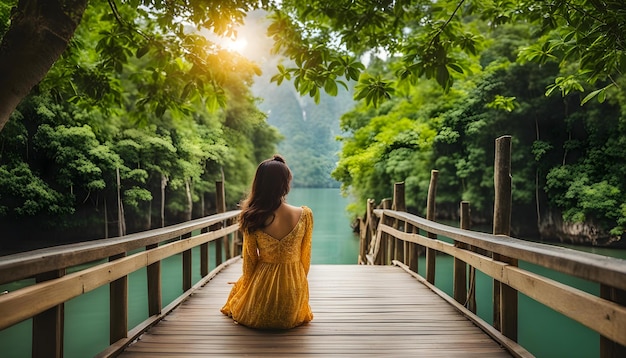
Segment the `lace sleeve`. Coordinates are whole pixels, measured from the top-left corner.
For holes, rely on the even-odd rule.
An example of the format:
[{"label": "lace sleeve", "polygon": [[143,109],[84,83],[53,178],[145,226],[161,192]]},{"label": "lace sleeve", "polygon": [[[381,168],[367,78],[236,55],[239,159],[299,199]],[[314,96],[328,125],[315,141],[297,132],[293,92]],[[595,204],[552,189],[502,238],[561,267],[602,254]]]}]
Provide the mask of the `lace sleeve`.
[{"label": "lace sleeve", "polygon": [[301,261],[305,270],[307,276],[310,268],[311,258],[312,235],[313,227],[313,215],[310,209],[305,207],[304,209],[306,214],[305,229],[304,236],[302,241],[301,256]]},{"label": "lace sleeve", "polygon": [[243,238],[243,248],[242,252],[243,264],[243,273],[242,277],[243,281],[242,283],[244,284],[248,283],[252,275],[257,264],[259,258],[257,246],[256,237],[253,235],[246,233]]}]

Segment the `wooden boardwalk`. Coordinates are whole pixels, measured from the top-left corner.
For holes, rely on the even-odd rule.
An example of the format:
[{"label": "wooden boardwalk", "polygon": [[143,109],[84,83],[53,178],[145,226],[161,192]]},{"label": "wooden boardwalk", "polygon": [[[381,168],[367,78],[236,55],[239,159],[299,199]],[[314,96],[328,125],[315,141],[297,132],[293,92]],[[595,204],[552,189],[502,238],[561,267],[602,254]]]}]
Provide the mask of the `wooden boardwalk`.
[{"label": "wooden boardwalk", "polygon": [[139,357],[278,356],[288,357],[307,356],[332,357],[345,356],[384,357],[511,357],[508,352],[448,303],[399,267],[392,266],[336,265],[313,265],[309,274],[310,290],[310,303],[315,316],[309,324],[287,331],[259,331],[235,324],[231,319],[221,314],[218,310],[225,301],[231,286],[227,282],[235,281],[241,273],[240,262],[225,269],[122,353],[121,357],[131,358]]}]

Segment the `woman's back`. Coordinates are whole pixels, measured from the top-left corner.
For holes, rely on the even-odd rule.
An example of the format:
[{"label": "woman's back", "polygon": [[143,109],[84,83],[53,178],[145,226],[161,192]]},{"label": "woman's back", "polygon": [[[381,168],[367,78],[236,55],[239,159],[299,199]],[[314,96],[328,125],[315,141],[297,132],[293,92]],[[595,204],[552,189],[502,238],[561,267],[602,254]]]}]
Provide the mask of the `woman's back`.
[{"label": "woman's back", "polygon": [[295,229],[296,226],[299,222],[304,208],[288,205],[290,204],[283,203],[274,213],[273,217],[270,218],[266,227],[262,229],[263,232],[278,240],[280,240],[286,236]]},{"label": "woman's back", "polygon": [[306,207],[299,208],[283,204],[283,210],[276,212],[273,222],[263,229],[244,234],[243,252],[243,275],[235,284],[227,301],[222,309],[223,313],[230,316],[237,322],[250,327],[259,328],[288,329],[310,321],[313,317],[309,303],[307,274],[309,270],[311,257],[311,241],[313,225],[312,211]]}]

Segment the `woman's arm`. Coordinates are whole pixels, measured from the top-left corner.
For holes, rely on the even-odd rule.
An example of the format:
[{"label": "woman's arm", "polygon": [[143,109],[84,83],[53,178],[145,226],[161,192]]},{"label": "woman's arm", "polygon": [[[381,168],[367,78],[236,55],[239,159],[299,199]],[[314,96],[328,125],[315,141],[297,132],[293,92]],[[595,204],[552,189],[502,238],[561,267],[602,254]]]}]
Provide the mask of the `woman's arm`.
[{"label": "woman's arm", "polygon": [[301,254],[301,261],[303,265],[306,274],[308,274],[310,268],[311,258],[312,235],[313,227],[313,216],[312,211],[308,208],[304,208],[305,212],[305,231],[304,236],[302,241]]}]

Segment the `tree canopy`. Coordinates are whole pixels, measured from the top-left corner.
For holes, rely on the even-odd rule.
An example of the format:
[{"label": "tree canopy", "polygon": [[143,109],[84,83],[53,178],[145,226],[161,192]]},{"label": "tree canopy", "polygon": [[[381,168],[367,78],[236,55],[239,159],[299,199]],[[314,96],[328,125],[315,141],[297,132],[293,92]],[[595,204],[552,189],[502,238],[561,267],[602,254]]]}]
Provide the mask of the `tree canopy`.
[{"label": "tree canopy", "polygon": [[[114,2],[100,2],[87,7],[67,49],[18,106],[0,134],[0,219],[3,229],[3,249],[20,243],[43,232],[50,241],[84,240],[118,235],[158,227],[215,212],[215,181],[226,180],[228,205],[233,208],[244,194],[257,163],[274,153],[280,134],[266,122],[266,117],[257,107],[250,90],[252,76],[258,72],[257,66],[234,52],[215,48],[198,63],[193,62],[209,43],[189,25],[179,30],[189,32],[185,39],[198,41],[176,49],[171,30],[159,29],[158,20],[147,15],[131,30],[126,22],[143,12],[135,1],[116,7]],[[0,23],[9,24],[5,16]]]},{"label": "tree canopy", "polygon": [[[260,71],[256,63],[222,47],[209,36],[236,37],[236,28],[251,10],[262,9],[269,12],[268,34],[274,41],[273,51],[289,60],[279,64],[271,80],[279,85],[289,81],[299,95],[312,97],[316,101],[349,88],[362,105],[342,118],[342,154],[333,176],[360,198],[384,195],[390,180],[405,180],[414,191],[423,188],[428,170],[433,167],[455,174],[441,184],[443,197],[460,192],[480,209],[489,207],[484,190],[490,190],[489,164],[491,140],[500,134],[513,134],[519,146],[520,181],[515,200],[522,205],[536,205],[538,226],[542,226],[541,203],[562,212],[565,221],[596,221],[616,238],[626,225],[621,169],[610,166],[613,161],[622,161],[623,114],[626,110],[623,82],[626,11],[621,0],[337,0],[333,1],[261,0],[109,0],[102,2],[83,0],[10,0],[0,3],[0,128],[1,214],[7,216],[83,213],[83,221],[90,222],[110,208],[119,179],[125,205],[139,216],[134,226],[151,227],[153,217],[165,222],[165,211],[179,218],[190,218],[195,206],[203,206],[212,179],[226,171],[233,184],[226,188],[240,194],[256,163],[275,148],[280,136],[258,109],[248,89]],[[86,214],[82,207],[90,205],[101,213]],[[157,204],[167,193],[171,200]],[[160,208],[161,216],[150,212]]]},{"label": "tree canopy", "polygon": [[[236,36],[236,26],[243,22],[247,12],[260,8],[270,11],[272,23],[268,32],[275,42],[275,51],[285,54],[296,65],[280,66],[274,80],[278,83],[291,78],[299,93],[319,99],[321,90],[334,96],[345,79],[359,81],[355,97],[376,105],[393,96],[396,86],[406,82],[413,84],[422,77],[434,79],[448,91],[456,79],[472,71],[467,59],[485,46],[484,33],[508,23],[526,22],[536,41],[519,53],[520,60],[541,63],[555,60],[570,70],[554,80],[553,88],[565,94],[575,90],[588,93],[586,100],[596,96],[603,102],[608,90],[617,86],[613,78],[624,70],[625,35],[620,27],[626,22],[626,12],[621,0],[562,0],[554,1],[516,0],[422,0],[310,1],[228,0],[218,1],[110,0],[103,4],[81,0],[66,0],[51,2],[43,0],[13,0],[0,5],[5,16],[0,54],[0,127],[4,126],[15,106],[44,76],[72,40],[74,32],[88,7],[99,7],[102,28],[97,33],[102,36],[96,47],[103,59],[98,68],[80,68],[82,79],[94,84],[87,93],[119,103],[120,89],[102,73],[102,68],[120,71],[132,57],[152,59],[152,81],[143,85],[142,98],[136,98],[137,103],[161,114],[166,110],[184,111],[188,96],[202,96],[211,104],[223,103],[220,89],[225,71],[250,73],[240,61],[221,54],[220,47],[197,33],[203,29],[221,36]],[[365,73],[361,55],[381,55],[401,57],[393,71],[383,78]],[[480,19],[484,25],[478,26],[467,19]],[[181,67],[177,59],[185,60],[186,65]]]}]

